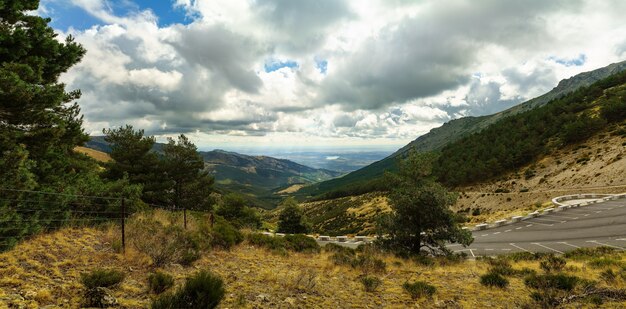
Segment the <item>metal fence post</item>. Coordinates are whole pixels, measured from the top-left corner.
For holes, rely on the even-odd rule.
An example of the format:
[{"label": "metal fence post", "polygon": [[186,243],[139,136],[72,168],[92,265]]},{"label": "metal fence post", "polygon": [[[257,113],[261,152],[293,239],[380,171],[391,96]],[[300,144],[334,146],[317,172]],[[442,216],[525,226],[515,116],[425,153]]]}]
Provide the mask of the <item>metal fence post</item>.
[{"label": "metal fence post", "polygon": [[125,200],[126,199],[122,198],[121,203],[121,232],[122,248],[122,252],[125,253]]}]

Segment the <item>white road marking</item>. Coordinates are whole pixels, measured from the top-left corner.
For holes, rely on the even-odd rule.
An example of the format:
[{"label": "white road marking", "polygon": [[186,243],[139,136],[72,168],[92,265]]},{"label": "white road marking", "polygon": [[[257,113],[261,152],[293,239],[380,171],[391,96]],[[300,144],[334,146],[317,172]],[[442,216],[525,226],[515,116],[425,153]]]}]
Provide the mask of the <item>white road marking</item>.
[{"label": "white road marking", "polygon": [[507,248],[503,248],[500,250],[505,251],[509,251],[512,249]]},{"label": "white road marking", "polygon": [[[529,221],[527,222],[532,222],[533,224],[537,224],[547,226],[552,226],[555,224],[549,224],[538,222],[533,221]],[[530,226],[532,226],[531,224]]]},{"label": "white road marking", "polygon": [[541,244],[539,243],[530,243],[532,244],[543,247],[544,248],[554,251],[558,253],[562,254],[564,253],[560,251],[549,247]]},{"label": "white road marking", "polygon": [[475,258],[475,256],[472,249],[469,249],[470,252],[473,258]]},{"label": "white road marking", "polygon": [[625,251],[626,249],[625,249],[621,247],[608,244],[602,243],[599,242],[594,240],[595,241],[586,241],[588,242],[595,243],[601,245],[615,248],[619,249],[623,251]]},{"label": "white road marking", "polygon": [[488,234],[483,234],[479,236],[481,236],[482,237],[490,235]]},{"label": "white road marking", "polygon": [[497,232],[493,233],[493,235],[497,235],[501,233],[502,232]]},{"label": "white road marking", "polygon": [[530,224],[526,225],[526,227],[532,227],[533,225],[534,224]]},{"label": "white road marking", "polygon": [[564,222],[566,221],[560,220],[555,220],[540,218],[535,218],[532,220],[538,220],[552,222]]},{"label": "white road marking", "polygon": [[619,239],[615,239],[621,241],[626,241],[626,238],[617,238]]},{"label": "white road marking", "polygon": [[456,246],[460,246],[463,244],[450,244],[446,246],[450,247]]},{"label": "white road marking", "polygon": [[584,214],[585,217],[591,215],[589,214]]},{"label": "white road marking", "polygon": [[522,227],[517,227],[516,230],[522,229]]},{"label": "white road marking", "polygon": [[573,217],[558,215],[559,216],[555,215],[543,215],[546,216],[560,218],[570,219],[573,220],[578,219],[578,217]]},{"label": "white road marking", "polygon": [[566,242],[559,242],[557,243],[569,246],[576,248],[580,248],[579,246],[573,245]]},{"label": "white road marking", "polygon": [[598,214],[602,212],[603,211],[595,211],[596,214]]},{"label": "white road marking", "polygon": [[513,230],[510,229],[508,230],[503,231],[506,233],[507,232],[511,232]]},{"label": "white road marking", "polygon": [[509,245],[510,245],[521,250],[527,252],[531,252],[521,247],[516,245],[513,243],[509,243]]}]

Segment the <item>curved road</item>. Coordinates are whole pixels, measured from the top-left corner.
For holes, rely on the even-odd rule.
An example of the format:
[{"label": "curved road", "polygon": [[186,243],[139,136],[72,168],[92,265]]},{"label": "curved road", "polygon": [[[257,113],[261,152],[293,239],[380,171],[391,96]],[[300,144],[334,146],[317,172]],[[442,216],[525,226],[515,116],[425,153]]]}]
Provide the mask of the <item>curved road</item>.
[{"label": "curved road", "polygon": [[447,246],[455,252],[465,252],[471,257],[504,254],[523,251],[532,252],[550,252],[559,254],[582,247],[608,246],[622,251],[626,250],[626,199],[619,199],[565,210],[548,214],[505,226],[472,232],[474,237],[474,242],[470,246],[465,248],[457,244]]}]

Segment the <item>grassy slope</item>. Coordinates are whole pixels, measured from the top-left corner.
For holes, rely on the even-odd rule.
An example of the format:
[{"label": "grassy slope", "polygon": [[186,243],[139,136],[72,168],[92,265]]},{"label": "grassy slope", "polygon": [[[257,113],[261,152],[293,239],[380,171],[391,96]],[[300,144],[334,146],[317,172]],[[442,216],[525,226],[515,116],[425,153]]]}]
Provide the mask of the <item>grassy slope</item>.
[{"label": "grassy slope", "polygon": [[[362,308],[372,306],[390,308],[425,307],[455,308],[518,307],[530,301],[528,289],[524,286],[522,278],[510,277],[510,285],[507,289],[487,288],[479,285],[479,276],[487,272],[488,266],[485,262],[466,261],[446,266],[423,266],[410,261],[384,255],[380,257],[388,264],[385,272],[378,275],[383,281],[382,286],[374,293],[366,293],[359,280],[364,270],[334,265],[329,259],[330,253],[312,254],[291,253],[287,256],[275,255],[264,249],[254,247],[244,243],[229,251],[216,250],[204,253],[202,258],[191,267],[185,268],[178,265],[168,265],[160,269],[173,275],[177,285],[181,285],[186,277],[200,269],[209,269],[224,278],[227,293],[219,308]],[[146,308],[154,296],[147,292],[147,276],[153,270],[148,258],[139,254],[130,248],[125,255],[114,253],[109,244],[112,240],[110,232],[87,228],[63,229],[48,235],[42,235],[21,244],[11,251],[0,254],[0,307],[13,307],[36,308],[46,306],[69,308],[78,308],[83,290],[79,280],[80,274],[101,267],[116,268],[128,274],[123,283],[112,290],[122,308]],[[402,289],[402,283],[417,280],[427,281],[437,287],[437,292],[431,300],[427,298],[412,300]],[[577,261],[568,261],[567,273],[588,279],[599,280],[600,269],[589,267],[587,260]],[[517,270],[526,267],[539,271],[538,261],[523,261],[512,264]],[[611,284],[614,288],[626,288],[626,282],[618,277],[617,281]],[[619,308],[626,303],[604,303],[605,308]],[[622,253],[620,259],[626,264],[626,254]],[[619,267],[611,267],[619,273]]]},{"label": "grassy slope", "polygon": [[100,162],[108,162],[112,160],[109,154],[108,154],[104,152],[89,148],[85,147],[78,146],[73,149],[77,152],[82,153]]}]

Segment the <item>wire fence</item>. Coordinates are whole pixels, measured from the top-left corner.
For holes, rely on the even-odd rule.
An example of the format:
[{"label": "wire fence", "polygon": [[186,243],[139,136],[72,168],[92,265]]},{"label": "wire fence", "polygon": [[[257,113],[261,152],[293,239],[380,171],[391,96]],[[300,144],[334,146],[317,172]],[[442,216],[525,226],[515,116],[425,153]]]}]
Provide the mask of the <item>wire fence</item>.
[{"label": "wire fence", "polygon": [[[126,247],[126,221],[132,210],[127,209],[129,202],[135,202],[124,197],[100,196],[30,190],[23,190],[7,188],[0,188],[0,251],[10,248],[19,242],[32,236],[57,230],[62,227],[75,226],[96,225],[108,222],[119,223],[122,252]],[[182,213],[184,229],[187,229],[187,209],[174,206],[142,202],[141,204],[149,206],[150,208]]]},{"label": "wire fence", "polygon": [[[8,249],[18,242],[33,235],[53,231],[65,226],[88,225],[94,225],[109,222],[119,222],[121,243],[123,251],[126,245],[125,236],[125,222],[129,213],[126,208],[127,199],[123,197],[99,196],[29,190],[23,190],[7,188],[0,188],[0,249]],[[169,208],[159,205],[158,208]],[[158,206],[152,203],[152,207]]]}]

